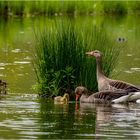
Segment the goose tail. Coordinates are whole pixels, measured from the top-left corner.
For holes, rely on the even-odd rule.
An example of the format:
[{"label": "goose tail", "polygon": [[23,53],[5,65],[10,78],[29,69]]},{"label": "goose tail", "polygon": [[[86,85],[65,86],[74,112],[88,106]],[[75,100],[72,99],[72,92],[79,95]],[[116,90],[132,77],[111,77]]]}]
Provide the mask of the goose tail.
[{"label": "goose tail", "polygon": [[121,103],[125,103],[129,101],[130,101],[130,97],[134,95],[134,93],[129,93],[131,94],[125,95],[116,99],[112,100],[112,103],[116,103],[114,104]]},{"label": "goose tail", "polygon": [[140,100],[140,92],[131,92],[133,93],[129,93],[133,95],[129,97],[128,101],[132,102],[136,102],[139,98]]}]

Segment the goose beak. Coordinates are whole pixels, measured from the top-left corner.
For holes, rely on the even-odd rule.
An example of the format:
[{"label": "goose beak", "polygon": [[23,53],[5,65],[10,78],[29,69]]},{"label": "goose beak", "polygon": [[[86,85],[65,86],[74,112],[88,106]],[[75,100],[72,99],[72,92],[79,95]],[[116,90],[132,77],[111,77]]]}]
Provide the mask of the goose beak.
[{"label": "goose beak", "polygon": [[76,94],[76,100],[77,102],[80,96],[79,94]]},{"label": "goose beak", "polygon": [[93,52],[86,52],[86,55],[91,56],[93,56]]}]

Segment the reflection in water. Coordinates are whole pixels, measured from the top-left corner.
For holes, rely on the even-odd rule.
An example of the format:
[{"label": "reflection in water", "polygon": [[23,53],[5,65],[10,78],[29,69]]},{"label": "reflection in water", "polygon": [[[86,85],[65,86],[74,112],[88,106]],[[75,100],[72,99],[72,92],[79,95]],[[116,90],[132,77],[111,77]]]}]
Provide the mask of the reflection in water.
[{"label": "reflection in water", "polygon": [[7,81],[10,94],[11,92],[18,93],[23,93],[32,92],[31,88],[34,83],[35,79],[34,78],[34,74],[32,64],[32,55],[33,51],[32,47],[34,43],[33,40],[34,39],[32,25],[32,20],[30,19],[25,19],[27,20],[21,19],[16,18],[12,20],[3,21],[3,19],[1,19],[0,26],[0,79]]},{"label": "reflection in water", "polygon": [[36,96],[31,94],[25,94],[21,95],[9,95],[4,98],[0,100],[0,139],[32,139],[30,140],[36,139],[40,140],[41,139],[89,139],[87,138],[94,139],[117,139],[115,140],[122,139],[133,139],[137,140],[140,136],[139,132],[140,130],[140,104],[129,104],[128,106],[122,105],[118,105],[114,104],[110,106],[103,105],[101,104],[83,103],[79,105],[79,108],[75,109],[75,102],[69,102],[69,104],[54,104],[53,100],[40,99]]},{"label": "reflection in water", "polygon": [[[92,113],[92,115],[83,116],[83,119],[76,117],[75,112],[74,105],[73,103],[65,104],[53,104],[53,102],[47,103],[48,102],[43,102],[45,103],[41,105],[41,125],[42,123],[41,132],[42,130],[46,132],[47,132],[46,135],[47,138],[90,138],[90,134],[91,134],[94,132],[95,120]],[[41,136],[40,139],[43,139],[44,137],[45,136]],[[90,126],[88,123],[90,120]]]},{"label": "reflection in water", "polygon": [[[26,137],[31,138],[33,138],[34,137],[32,133],[35,132],[38,126],[36,125],[37,115],[36,115],[38,112],[38,104],[36,101],[36,96],[34,95],[30,95],[26,94],[22,96],[15,95],[7,96],[6,95],[5,99],[0,100],[0,109],[1,107],[0,114],[0,135],[0,139],[26,139]],[[27,132],[31,134],[29,135],[21,134]]]},{"label": "reflection in water", "polygon": [[[33,50],[35,45],[34,30],[37,27],[38,30],[44,27],[49,27],[55,22],[62,20],[66,20],[66,17],[52,17],[50,18],[44,17],[24,18],[1,19],[0,26],[0,78],[9,83],[9,91],[16,93],[22,93],[33,92],[31,89],[35,82],[35,76],[33,70],[32,62],[32,58]],[[79,27],[83,23],[82,25],[84,25],[91,29],[95,26],[100,27],[103,23],[106,28],[108,35],[114,42],[123,43],[124,47],[122,50],[118,63],[114,72],[112,75],[117,77],[113,77],[113,78],[126,81],[133,84],[140,85],[140,80],[139,76],[140,70],[139,71],[140,65],[140,46],[139,42],[140,36],[140,22],[139,18],[134,16],[121,17],[121,16],[117,17],[112,16],[108,17],[95,16],[94,18],[89,16],[83,17],[77,17],[72,19]],[[1,64],[5,64],[2,67]],[[23,68],[20,67],[23,66]]]},{"label": "reflection in water", "polygon": [[140,127],[138,124],[140,121],[139,116],[140,118],[140,111],[139,109],[135,109],[136,106],[139,106],[140,109],[140,104],[120,105],[122,104],[112,104],[111,106],[107,106],[102,104],[82,103],[80,105],[79,111],[80,109],[80,114],[83,114],[81,115],[91,112],[96,112],[96,118],[95,133],[96,139],[108,139],[112,138],[121,139],[139,139],[140,134],[139,133]]},{"label": "reflection in water", "polygon": [[[23,94],[23,96],[17,94],[15,95],[9,94],[8,96],[0,100],[0,139],[47,139],[51,138],[64,139],[68,138],[73,139],[88,139],[88,138],[105,140],[114,139],[139,139],[140,135],[140,104],[129,104],[128,106],[118,105],[107,106],[92,104],[81,104],[75,107],[75,103],[71,102],[66,105],[55,105],[53,101],[43,100],[38,100],[35,95]],[[2,79],[8,83],[9,92],[20,93],[31,93],[31,87],[35,82],[32,64],[32,56],[34,43],[33,26],[38,27],[50,26],[57,19],[61,19],[57,17],[55,18],[38,17],[36,18],[26,18],[20,19],[16,18],[1,20],[0,25],[0,79]],[[110,37],[114,37],[115,42],[118,37],[125,38],[125,48],[120,57],[118,65],[115,70],[114,74],[116,74],[117,78],[134,84],[140,85],[140,47],[140,22],[139,18],[129,16],[120,20],[114,18],[94,17],[85,17],[81,16],[74,19],[75,23],[80,26],[81,22],[89,27],[98,26],[104,24]],[[120,40],[122,44],[124,42]]]}]

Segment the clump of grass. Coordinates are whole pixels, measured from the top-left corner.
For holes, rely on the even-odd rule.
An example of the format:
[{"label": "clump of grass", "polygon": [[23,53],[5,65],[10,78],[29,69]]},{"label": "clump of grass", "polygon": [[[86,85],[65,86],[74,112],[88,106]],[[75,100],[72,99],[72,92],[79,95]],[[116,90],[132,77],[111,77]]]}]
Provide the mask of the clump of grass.
[{"label": "clump of grass", "polygon": [[35,62],[36,66],[35,68],[37,76],[39,88],[39,92],[44,93],[48,96],[55,94],[60,92],[54,92],[54,89],[57,89],[57,91],[65,92],[69,92],[73,89],[74,89],[76,81],[76,76],[78,76],[78,71],[80,71],[80,60],[82,59],[84,46],[83,45],[82,40],[76,31],[74,26],[71,25],[73,24],[67,23],[69,24],[62,23],[58,23],[56,26],[51,28],[51,30],[46,30],[48,31],[43,32],[39,38],[39,44],[36,49],[36,60]]},{"label": "clump of grass", "polygon": [[104,65],[103,67],[107,77],[113,69],[118,56],[119,51],[120,51],[118,47],[110,41],[106,34],[105,30],[99,28],[93,27],[87,28],[83,26],[78,27],[77,25],[70,22],[56,22],[56,24],[47,30],[45,30],[39,34],[37,34],[37,38],[39,43],[36,47],[36,51],[34,63],[34,66],[37,78],[37,82],[36,89],[40,96],[44,96],[48,96],[46,97],[60,95],[66,92],[70,93],[70,97],[73,97],[73,92],[76,86],[81,85],[85,86],[91,90],[97,90],[96,73],[96,68],[95,59],[87,57],[84,52],[91,50],[98,49],[104,53]]}]

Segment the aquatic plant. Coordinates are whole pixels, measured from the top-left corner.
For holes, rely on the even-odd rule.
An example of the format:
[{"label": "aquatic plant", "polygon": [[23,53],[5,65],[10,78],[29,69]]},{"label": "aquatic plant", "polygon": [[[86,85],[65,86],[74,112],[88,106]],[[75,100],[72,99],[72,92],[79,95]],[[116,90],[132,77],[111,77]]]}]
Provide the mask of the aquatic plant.
[{"label": "aquatic plant", "polygon": [[[73,93],[76,86],[81,85],[85,86],[91,90],[97,90],[96,73],[96,67],[94,59],[88,58],[85,54],[86,51],[97,49],[104,53],[104,57],[103,64],[103,68],[107,77],[114,68],[117,61],[118,55],[120,51],[119,45],[113,42],[107,35],[104,28],[94,27],[79,26],[69,21],[62,21],[58,22],[55,22],[55,24],[48,28],[36,34],[36,36],[38,43],[35,50],[34,68],[36,73],[37,79],[36,91],[42,96],[55,96],[58,94],[63,95],[64,92]],[[73,97],[73,94],[70,94],[70,98]]]},{"label": "aquatic plant", "polygon": [[84,47],[81,39],[78,34],[75,30],[75,27],[68,23],[68,25],[63,23],[59,23],[54,27],[51,28],[51,30],[46,30],[42,33],[41,34],[39,38],[39,44],[36,49],[36,59],[35,63],[36,65],[35,69],[37,76],[38,80],[38,84],[41,85],[40,87],[45,84],[44,89],[41,89],[41,93],[43,91],[47,92],[48,95],[52,94],[52,90],[51,87],[58,87],[55,89],[59,89],[59,91],[67,91],[67,92],[74,88],[76,80],[75,80],[77,73],[80,68],[77,64],[80,64],[80,60],[82,55],[80,55]]}]

